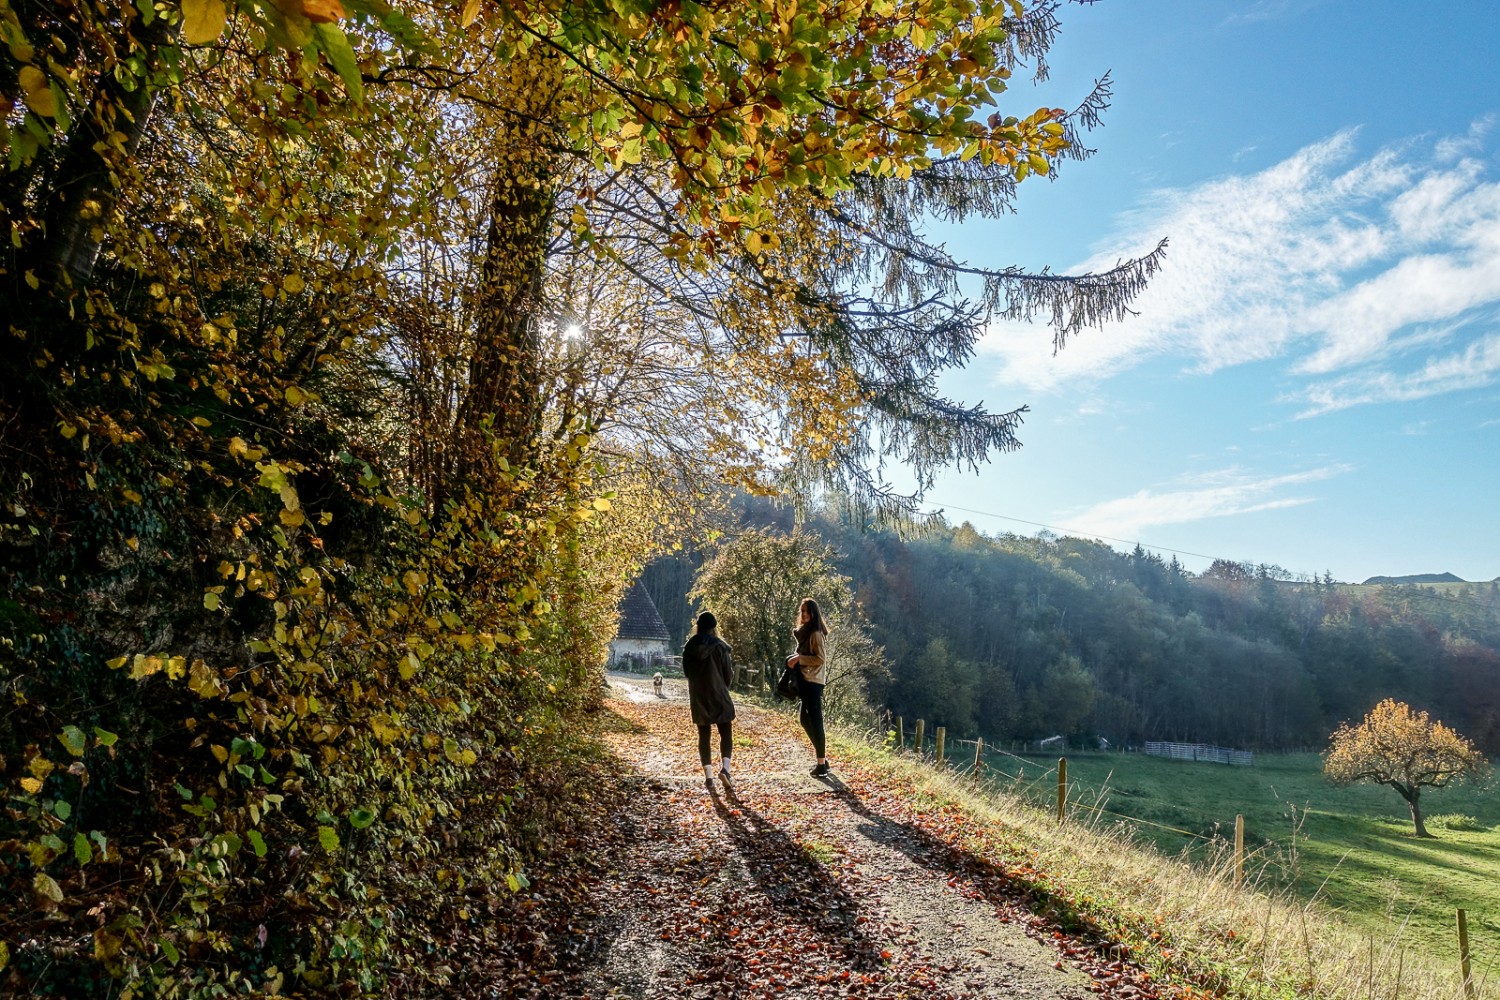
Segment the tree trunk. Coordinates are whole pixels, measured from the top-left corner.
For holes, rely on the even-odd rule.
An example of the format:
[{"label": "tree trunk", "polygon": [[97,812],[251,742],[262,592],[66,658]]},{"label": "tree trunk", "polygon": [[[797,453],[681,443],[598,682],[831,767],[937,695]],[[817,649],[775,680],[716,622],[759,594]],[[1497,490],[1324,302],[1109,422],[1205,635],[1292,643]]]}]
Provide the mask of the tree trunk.
[{"label": "tree trunk", "polygon": [[1420,786],[1407,786],[1395,784],[1396,789],[1408,803],[1414,827],[1414,835],[1419,838],[1431,838],[1432,836],[1426,829],[1419,802],[1420,792]]},{"label": "tree trunk", "polygon": [[1431,838],[1431,834],[1426,829],[1419,803],[1418,795],[1414,792],[1409,800],[1410,811],[1414,825],[1415,836],[1422,838]]},{"label": "tree trunk", "polygon": [[[80,114],[65,144],[67,149],[55,175],[44,214],[44,237],[32,269],[44,283],[82,285],[90,279],[101,248],[100,236],[119,199],[118,184],[129,175],[126,165],[133,159],[145,133],[155,101],[155,90],[142,79],[135,79],[130,90],[113,74],[103,74],[90,106]],[[154,46],[141,53],[145,72],[154,72],[157,56]],[[124,140],[107,141],[117,133]]]},{"label": "tree trunk", "polygon": [[553,176],[556,154],[553,146],[551,112],[562,74],[555,53],[534,49],[513,62],[507,98],[513,109],[497,129],[494,156],[496,167],[484,261],[481,270],[474,347],[470,362],[467,392],[457,413],[455,466],[460,481],[482,482],[494,468],[493,438],[512,467],[526,464],[532,457],[541,417],[539,371],[541,287],[555,199]]}]

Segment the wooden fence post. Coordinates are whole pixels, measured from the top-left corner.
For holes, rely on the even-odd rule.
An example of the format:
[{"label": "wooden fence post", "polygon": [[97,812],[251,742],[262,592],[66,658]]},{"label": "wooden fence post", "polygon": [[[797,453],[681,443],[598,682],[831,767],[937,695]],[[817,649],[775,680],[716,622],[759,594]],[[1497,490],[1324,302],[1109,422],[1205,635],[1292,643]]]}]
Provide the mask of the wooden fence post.
[{"label": "wooden fence post", "polygon": [[971,772],[976,778],[980,775],[984,766],[983,757],[983,740],[980,736],[976,741],[976,748],[973,766]]},{"label": "wooden fence post", "polygon": [[1459,946],[1461,971],[1465,1000],[1475,1000],[1476,992],[1471,973],[1470,955],[1468,933],[1465,908],[1458,908],[1457,913],[1457,930]]},{"label": "wooden fence post", "polygon": [[935,730],[935,756],[936,762],[939,767],[943,766],[945,762],[945,738],[946,730],[944,726],[937,726]]},{"label": "wooden fence post", "polygon": [[1240,814],[1235,817],[1235,873],[1234,884],[1237,889],[1242,886],[1244,879],[1244,816]]},{"label": "wooden fence post", "polygon": [[914,746],[915,751],[919,756],[924,752],[925,736],[925,720],[919,718],[916,722]]},{"label": "wooden fence post", "polygon": [[896,720],[897,750],[904,750],[904,720],[898,716]]},{"label": "wooden fence post", "polygon": [[1062,824],[1065,819],[1065,807],[1067,791],[1067,761],[1065,756],[1058,759],[1057,815],[1057,823]]}]

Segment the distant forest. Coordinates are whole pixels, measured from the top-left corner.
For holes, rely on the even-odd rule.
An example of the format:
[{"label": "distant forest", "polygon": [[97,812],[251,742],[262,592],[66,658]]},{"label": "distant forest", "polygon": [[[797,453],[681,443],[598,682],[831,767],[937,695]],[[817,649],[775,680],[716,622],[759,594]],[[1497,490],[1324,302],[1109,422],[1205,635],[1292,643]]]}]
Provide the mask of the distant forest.
[{"label": "distant forest", "polygon": [[[1084,742],[1102,736],[1118,747],[1153,739],[1197,741],[1254,749],[1322,748],[1340,721],[1360,719],[1377,701],[1390,696],[1427,710],[1492,753],[1500,753],[1500,581],[1474,584],[1351,586],[1330,578],[1297,578],[1278,567],[1221,561],[1197,575],[1140,548],[1124,553],[1094,541],[1068,537],[985,536],[970,526],[939,523],[908,539],[882,529],[862,532],[816,517],[806,525],[833,545],[889,665],[891,675],[871,688],[877,708],[947,726],[950,732],[1008,741],[1063,735]],[[703,557],[691,552],[654,562],[643,579],[679,644],[694,611],[685,597]],[[744,506],[746,526],[791,528],[790,514],[759,504]]]}]

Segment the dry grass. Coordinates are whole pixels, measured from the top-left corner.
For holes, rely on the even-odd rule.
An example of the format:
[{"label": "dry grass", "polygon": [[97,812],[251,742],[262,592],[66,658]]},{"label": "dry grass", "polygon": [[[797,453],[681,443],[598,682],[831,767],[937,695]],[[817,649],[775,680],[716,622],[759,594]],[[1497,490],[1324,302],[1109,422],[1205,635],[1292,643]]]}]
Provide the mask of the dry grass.
[{"label": "dry grass", "polygon": [[[1245,887],[1235,888],[1233,847],[1227,843],[1209,858],[1170,857],[1134,839],[1129,828],[1084,803],[1070,802],[1068,822],[1059,828],[1053,816],[1018,797],[898,753],[846,732],[838,738],[838,753],[909,789],[915,797],[962,812],[978,831],[965,837],[963,846],[1011,868],[1040,873],[1030,877],[1055,898],[1129,947],[1136,960],[1179,983],[1228,997],[1271,998],[1311,996],[1355,1000],[1464,1000],[1457,968],[1438,968],[1402,944],[1400,926],[1384,940],[1353,930],[1318,902],[1304,903],[1257,875],[1269,859],[1248,857]],[[1487,984],[1480,981],[1476,993],[1483,998]]]}]

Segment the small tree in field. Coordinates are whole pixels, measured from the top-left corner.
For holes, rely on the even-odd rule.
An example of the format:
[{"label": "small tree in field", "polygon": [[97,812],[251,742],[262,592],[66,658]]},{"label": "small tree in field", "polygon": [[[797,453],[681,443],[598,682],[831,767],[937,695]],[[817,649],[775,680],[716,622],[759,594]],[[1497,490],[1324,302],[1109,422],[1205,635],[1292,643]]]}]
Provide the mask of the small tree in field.
[{"label": "small tree in field", "polygon": [[766,690],[779,673],[786,655],[794,649],[791,633],[798,604],[803,597],[815,598],[830,628],[827,651],[830,660],[828,708],[846,716],[857,716],[865,703],[882,699],[889,673],[882,648],[871,642],[852,592],[849,579],[835,571],[835,552],[816,534],[801,528],[786,536],[767,530],[749,530],[727,543],[699,571],[690,596],[718,615],[720,635],[733,644],[737,666],[755,670],[754,683],[738,677],[740,685]]},{"label": "small tree in field", "polygon": [[1409,805],[1416,837],[1431,837],[1425,827],[1418,800],[1423,787],[1442,788],[1461,776],[1480,777],[1490,769],[1488,759],[1467,739],[1440,722],[1430,720],[1426,711],[1414,713],[1408,705],[1388,698],[1373,708],[1358,727],[1350,727],[1346,722],[1330,737],[1330,745],[1324,756],[1324,774],[1336,784],[1345,785],[1365,781],[1392,786]]}]

